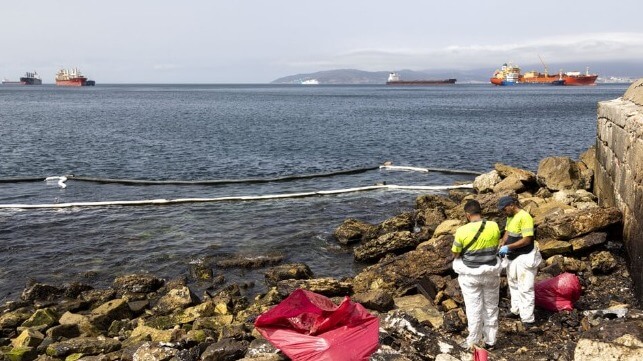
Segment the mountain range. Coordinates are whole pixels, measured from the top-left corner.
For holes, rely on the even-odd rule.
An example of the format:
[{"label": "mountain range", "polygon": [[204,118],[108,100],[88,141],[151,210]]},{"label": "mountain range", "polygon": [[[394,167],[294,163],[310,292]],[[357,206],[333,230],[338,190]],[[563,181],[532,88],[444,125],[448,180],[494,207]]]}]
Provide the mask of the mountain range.
[{"label": "mountain range", "polygon": [[[500,63],[497,67],[493,67],[467,70],[441,69],[422,70],[418,71],[405,69],[394,69],[387,71],[366,71],[355,69],[343,69],[329,70],[291,75],[279,78],[270,83],[274,84],[300,84],[304,81],[315,79],[321,84],[385,84],[389,74],[392,70],[397,73],[402,80],[415,80],[456,78],[458,83],[488,83],[494,71],[502,66]],[[598,82],[630,82],[643,76],[643,63],[617,62],[604,62],[584,65],[576,63],[549,64],[548,71],[551,75],[560,71],[575,71],[586,72],[586,66],[590,66],[589,71],[599,75]],[[523,72],[534,70],[544,72],[543,64],[520,65]]]}]

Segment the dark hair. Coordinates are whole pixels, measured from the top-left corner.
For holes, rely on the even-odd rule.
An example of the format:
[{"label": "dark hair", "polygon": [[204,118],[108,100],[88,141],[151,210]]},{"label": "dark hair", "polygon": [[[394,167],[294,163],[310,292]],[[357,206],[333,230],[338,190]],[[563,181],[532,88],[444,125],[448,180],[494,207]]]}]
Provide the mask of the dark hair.
[{"label": "dark hair", "polygon": [[464,211],[469,214],[481,214],[481,207],[480,203],[476,200],[470,200],[468,201],[467,201],[464,207]]}]

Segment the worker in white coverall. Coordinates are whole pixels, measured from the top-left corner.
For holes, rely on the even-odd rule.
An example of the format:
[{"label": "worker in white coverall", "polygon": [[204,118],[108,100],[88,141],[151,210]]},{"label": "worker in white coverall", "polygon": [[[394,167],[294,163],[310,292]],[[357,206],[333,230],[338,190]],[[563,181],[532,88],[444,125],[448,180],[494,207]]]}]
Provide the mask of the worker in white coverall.
[{"label": "worker in white coverall", "polygon": [[468,336],[463,347],[470,348],[474,345],[480,345],[483,340],[487,349],[491,349],[495,346],[498,327],[498,313],[500,274],[502,268],[500,260],[497,256],[500,235],[500,231],[496,222],[484,220],[481,216],[481,205],[475,200],[470,200],[465,204],[464,209],[469,223],[460,227],[456,231],[452,251],[455,256],[453,263],[453,269],[458,275],[458,281],[462,291],[468,323]]},{"label": "worker in white coverall", "polygon": [[499,254],[506,257],[508,261],[506,268],[507,277],[511,301],[511,314],[519,316],[526,329],[532,328],[535,321],[534,313],[535,303],[535,296],[534,285],[538,267],[542,260],[540,252],[534,244],[534,222],[530,214],[521,208],[517,200],[510,196],[506,196],[499,199],[498,208],[508,216],[504,234],[500,244]]}]

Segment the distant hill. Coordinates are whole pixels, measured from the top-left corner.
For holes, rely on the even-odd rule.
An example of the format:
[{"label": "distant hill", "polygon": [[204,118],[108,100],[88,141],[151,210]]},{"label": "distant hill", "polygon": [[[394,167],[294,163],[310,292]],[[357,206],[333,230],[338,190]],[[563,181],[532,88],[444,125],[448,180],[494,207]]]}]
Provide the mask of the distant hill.
[{"label": "distant hill", "polygon": [[[271,84],[301,84],[302,81],[315,79],[321,84],[385,84],[390,71],[376,71],[372,72],[353,69],[340,69],[298,74],[275,79]],[[589,72],[599,74],[599,81],[607,80],[613,77],[627,79],[634,79],[643,78],[643,63],[609,62],[595,62],[590,64],[568,63],[552,63],[547,65],[549,73],[556,73],[560,70],[567,71],[579,71],[584,72],[589,65]],[[408,70],[390,70],[397,72],[402,80],[415,80],[456,78],[458,83],[488,83],[490,78],[494,71],[502,66],[501,62],[488,68],[474,69],[464,71],[460,70],[439,69],[418,71]],[[531,64],[518,64],[524,72],[532,70],[544,71],[542,64],[538,63]]]}]

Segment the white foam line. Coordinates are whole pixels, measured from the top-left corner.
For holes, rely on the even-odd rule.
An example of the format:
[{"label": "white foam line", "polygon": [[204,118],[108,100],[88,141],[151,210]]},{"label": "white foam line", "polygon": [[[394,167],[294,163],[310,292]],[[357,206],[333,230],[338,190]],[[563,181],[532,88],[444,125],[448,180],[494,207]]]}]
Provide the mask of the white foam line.
[{"label": "white foam line", "polygon": [[429,173],[429,169],[427,168],[416,167],[406,166],[395,166],[383,165],[379,167],[381,168],[379,169],[396,170],[401,170],[416,171]]},{"label": "white foam line", "polygon": [[167,199],[158,199],[127,201],[107,201],[85,202],[77,202],[46,204],[0,204],[0,209],[26,209],[49,208],[91,207],[114,206],[125,206],[160,205],[186,203],[212,202],[231,201],[246,201],[275,199],[298,198],[322,195],[329,195],[381,189],[400,190],[438,190],[461,189],[471,189],[473,184],[465,184],[453,186],[411,186],[389,185],[380,185],[332,190],[269,195],[243,196],[233,196],[213,198],[189,198]]}]

